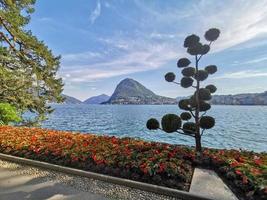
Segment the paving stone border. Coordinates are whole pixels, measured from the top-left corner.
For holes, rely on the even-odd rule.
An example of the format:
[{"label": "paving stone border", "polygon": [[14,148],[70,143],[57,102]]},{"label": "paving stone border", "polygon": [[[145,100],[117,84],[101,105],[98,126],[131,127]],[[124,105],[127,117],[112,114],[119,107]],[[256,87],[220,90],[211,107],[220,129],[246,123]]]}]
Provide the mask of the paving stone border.
[{"label": "paving stone border", "polygon": [[112,183],[129,187],[138,189],[163,195],[171,196],[172,197],[181,198],[184,200],[213,200],[207,197],[198,195],[183,191],[165,187],[155,185],[151,184],[134,181],[127,179],[119,178],[92,172],[76,169],[57,165],[39,161],[23,158],[9,155],[0,153],[0,159],[23,164],[30,165],[38,167],[57,171],[70,174],[86,177]]}]

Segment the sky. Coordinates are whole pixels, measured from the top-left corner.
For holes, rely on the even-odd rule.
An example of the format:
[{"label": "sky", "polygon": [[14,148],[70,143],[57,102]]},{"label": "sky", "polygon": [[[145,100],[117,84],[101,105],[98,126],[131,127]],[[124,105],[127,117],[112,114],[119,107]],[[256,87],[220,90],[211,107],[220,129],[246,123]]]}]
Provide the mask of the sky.
[{"label": "sky", "polygon": [[191,94],[192,90],[182,88],[178,85],[166,82],[163,76],[168,72],[175,72],[178,81],[182,77],[176,63],[179,58],[186,56],[193,61],[192,57],[186,53],[183,43],[186,36],[194,33],[200,36],[201,40],[205,42],[204,36],[205,31],[213,27],[221,29],[221,35],[212,46],[209,54],[204,56],[199,66],[204,67],[211,64],[218,65],[218,72],[202,84],[214,84],[218,87],[217,94],[231,94],[267,91],[267,0],[226,0],[222,1],[210,0],[129,0],[37,0],[35,11],[27,28],[31,30],[39,39],[45,42],[55,55],[61,55],[61,66],[57,76],[64,78],[64,93],[82,100],[92,96],[104,93],[111,95],[119,82],[125,78],[132,78],[138,81],[157,94],[170,97],[185,96]]}]

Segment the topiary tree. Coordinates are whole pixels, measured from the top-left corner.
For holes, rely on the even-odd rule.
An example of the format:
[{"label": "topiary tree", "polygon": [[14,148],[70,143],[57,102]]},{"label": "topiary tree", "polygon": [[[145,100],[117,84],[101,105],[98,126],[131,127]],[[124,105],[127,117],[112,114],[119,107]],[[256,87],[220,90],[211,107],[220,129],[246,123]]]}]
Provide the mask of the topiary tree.
[{"label": "topiary tree", "polygon": [[[182,68],[181,72],[183,76],[179,82],[175,82],[176,75],[172,72],[168,72],[165,76],[166,81],[181,85],[184,88],[194,88],[195,92],[191,97],[184,99],[180,100],[178,105],[180,109],[185,110],[185,112],[182,112],[179,116],[175,114],[167,114],[162,118],[161,123],[161,128],[159,122],[153,118],[147,121],[146,127],[151,130],[160,129],[168,133],[176,132],[185,135],[190,136],[195,138],[196,150],[199,154],[202,151],[201,138],[205,130],[212,128],[215,124],[215,119],[210,116],[206,116],[206,113],[211,107],[208,101],[212,99],[211,94],[216,92],[217,88],[213,85],[201,86],[201,83],[209,77],[207,76],[214,74],[217,70],[217,65],[211,65],[207,66],[203,69],[200,69],[199,63],[202,57],[209,52],[211,44],[218,38],[220,34],[219,30],[215,28],[212,28],[205,32],[204,38],[210,43],[206,44],[201,44],[199,36],[193,34],[186,37],[184,41],[184,47],[187,48],[187,53],[193,56],[195,67],[190,66],[191,62],[188,58],[182,58],[178,60],[177,64],[178,68]],[[191,121],[189,120],[194,119]]]}]

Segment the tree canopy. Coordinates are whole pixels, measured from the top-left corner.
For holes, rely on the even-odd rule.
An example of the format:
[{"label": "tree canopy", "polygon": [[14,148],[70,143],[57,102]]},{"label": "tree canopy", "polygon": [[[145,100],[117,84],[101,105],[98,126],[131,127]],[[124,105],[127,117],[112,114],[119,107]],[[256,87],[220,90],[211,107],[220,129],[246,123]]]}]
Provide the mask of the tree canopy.
[{"label": "tree canopy", "polygon": [[25,27],[30,21],[30,16],[34,11],[35,0],[0,0],[0,102],[8,103],[14,106],[22,113],[28,111],[35,113],[37,117],[33,120],[37,122],[44,119],[45,119],[46,114],[53,111],[51,107],[47,103],[51,101],[58,102],[62,102],[63,98],[61,94],[63,87],[62,79],[56,76],[60,63],[60,56],[54,56],[51,50],[46,46],[44,42],[39,40],[32,34],[30,30],[26,30]]}]

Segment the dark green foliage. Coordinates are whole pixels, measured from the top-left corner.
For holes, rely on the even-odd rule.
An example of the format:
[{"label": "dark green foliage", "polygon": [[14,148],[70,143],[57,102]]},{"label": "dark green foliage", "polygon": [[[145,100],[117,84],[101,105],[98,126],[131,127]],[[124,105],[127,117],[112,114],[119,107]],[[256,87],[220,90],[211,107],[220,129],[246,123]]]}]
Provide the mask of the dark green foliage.
[{"label": "dark green foliage", "polygon": [[[203,100],[199,99],[199,111],[201,112],[209,110],[211,107],[209,103],[208,103]],[[196,98],[194,94],[192,97],[191,95],[189,102],[189,106],[191,109],[192,110],[196,110],[197,104]]]},{"label": "dark green foliage", "polygon": [[211,94],[209,90],[205,88],[200,88],[199,91],[199,99],[206,101],[210,100],[211,98]]},{"label": "dark green foliage", "polygon": [[190,100],[188,99],[184,99],[180,100],[178,105],[180,109],[185,110],[190,110]]},{"label": "dark green foliage", "polygon": [[[217,71],[217,67],[213,65],[206,66],[204,70],[200,68],[199,62],[203,57],[206,54],[210,51],[210,45],[220,36],[220,32],[217,28],[212,28],[205,32],[205,38],[210,42],[207,44],[202,44],[200,41],[200,37],[194,34],[187,36],[184,41],[184,47],[187,48],[187,52],[192,55],[195,62],[195,67],[190,66],[190,61],[186,58],[182,58],[178,60],[177,65],[180,68],[185,68],[181,70],[183,76],[180,82],[181,87],[186,88],[191,87],[195,89],[194,95],[193,95],[188,99],[184,99],[180,100],[178,105],[180,109],[190,112],[184,112],[180,114],[180,118],[177,116],[172,114],[166,115],[162,118],[162,126],[164,126],[163,130],[166,132],[172,132],[176,131],[179,133],[184,134],[195,137],[196,148],[196,152],[200,155],[202,150],[201,139],[203,133],[205,129],[213,128],[215,121],[212,117],[204,117],[205,113],[200,114],[209,110],[211,106],[207,101],[212,99],[211,93],[215,93],[217,89],[214,85],[208,85],[204,88],[201,88],[201,82],[207,79],[209,75],[213,74]],[[167,81],[172,82],[176,76],[173,74],[168,74],[164,76]],[[181,119],[188,122],[183,124],[183,126],[181,129],[184,133],[177,131],[181,125]],[[188,121],[193,118],[194,122]]]},{"label": "dark green foliage", "polygon": [[180,117],[174,114],[166,114],[168,115],[164,115],[161,122],[162,128],[165,132],[170,133],[177,131],[179,128],[180,130],[181,125],[181,121]]},{"label": "dark green foliage", "polygon": [[182,75],[186,77],[190,77],[195,75],[195,70],[196,72],[195,68],[191,67],[186,67],[188,68],[185,68],[181,71]]},{"label": "dark green foliage", "polygon": [[207,32],[206,30],[205,36],[206,40],[210,41],[214,41],[219,37],[220,33],[219,29],[213,28],[209,29]]},{"label": "dark green foliage", "polygon": [[217,66],[215,65],[210,65],[206,67],[205,68],[205,72],[206,70],[209,74],[213,74],[217,72]]},{"label": "dark green foliage", "polygon": [[208,103],[204,101],[200,101],[199,107],[199,111],[201,112],[205,112],[209,110],[211,107],[212,106]]},{"label": "dark green foliage", "polygon": [[184,112],[180,114],[181,119],[186,121],[191,119],[192,116],[191,115],[189,112]]},{"label": "dark green foliage", "polygon": [[168,82],[173,82],[175,79],[175,74],[172,72],[168,72],[165,76],[165,80]]},{"label": "dark green foliage", "polygon": [[202,43],[198,42],[193,45],[189,47],[188,46],[187,52],[191,55],[204,55],[208,53],[210,49],[210,46],[206,44],[203,45]]},{"label": "dark green foliage", "polygon": [[183,125],[183,129],[184,133],[191,134],[195,133],[196,131],[196,124],[193,122],[185,122]]},{"label": "dark green foliage", "polygon": [[57,74],[60,64],[60,56],[53,55],[52,52],[43,41],[38,40],[38,38],[32,35],[31,31],[27,29],[30,19],[30,15],[34,10],[35,0],[5,0],[0,2],[0,33],[1,37],[0,50],[0,102],[5,102],[9,103],[17,109],[21,113],[29,111],[33,113],[36,117],[31,124],[36,124],[45,119],[47,114],[51,113],[54,110],[46,104],[51,101],[59,103],[64,101],[61,95],[63,88],[63,83],[61,78],[58,78]]},{"label": "dark green foliage", "polygon": [[210,46],[206,44],[204,46],[203,44],[201,50],[200,54],[203,55],[207,54],[209,52],[210,48]]},{"label": "dark green foliage", "polygon": [[204,116],[200,118],[200,127],[203,129],[208,129],[212,128],[215,124],[215,119],[213,117],[209,116]]},{"label": "dark green foliage", "polygon": [[187,67],[191,62],[189,59],[185,58],[182,58],[178,60],[177,65],[179,68]]},{"label": "dark green foliage", "polygon": [[152,118],[148,120],[146,126],[149,130],[155,130],[159,128],[159,123],[157,119],[153,118]]},{"label": "dark green foliage", "polygon": [[197,35],[193,34],[188,36],[187,36],[184,42],[184,47],[192,47],[196,45],[200,40],[200,39]]},{"label": "dark green foliage", "polygon": [[187,52],[191,55],[197,55],[202,53],[202,48],[203,48],[201,43],[197,42],[199,43],[197,43],[193,46],[188,47]]},{"label": "dark green foliage", "polygon": [[210,93],[215,93],[217,89],[216,86],[211,84],[212,85],[206,85],[208,86],[204,87],[210,91]]},{"label": "dark green foliage", "polygon": [[195,75],[194,77],[196,80],[203,81],[206,79],[207,79],[208,75],[208,72],[205,70],[199,70]]},{"label": "dark green foliage", "polygon": [[181,86],[185,88],[191,87],[194,81],[192,78],[188,77],[183,77],[181,80]]},{"label": "dark green foliage", "polygon": [[195,95],[191,96],[189,100],[191,100],[189,102],[191,109],[195,110],[196,106],[197,106],[197,102],[195,96],[193,96]]}]

